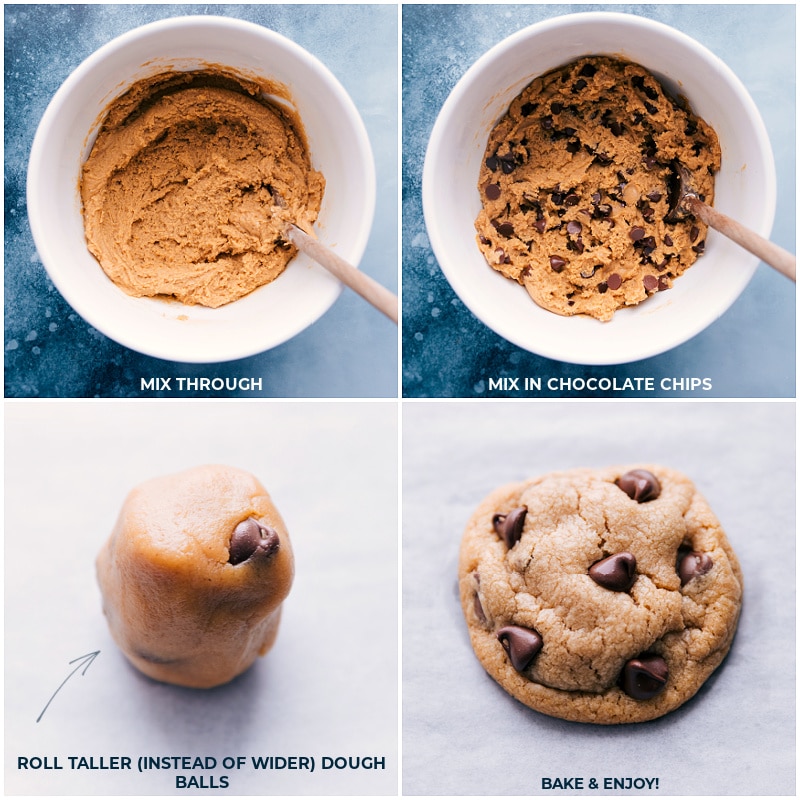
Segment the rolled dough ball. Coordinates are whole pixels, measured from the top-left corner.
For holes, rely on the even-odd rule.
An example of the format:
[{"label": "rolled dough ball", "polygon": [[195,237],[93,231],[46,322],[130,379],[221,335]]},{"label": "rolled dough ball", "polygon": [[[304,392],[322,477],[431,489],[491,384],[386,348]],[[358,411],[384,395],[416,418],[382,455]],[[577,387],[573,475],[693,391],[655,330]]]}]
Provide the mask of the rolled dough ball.
[{"label": "rolled dough ball", "polygon": [[289,593],[294,573],[293,553],[285,524],[264,487],[248,472],[225,466],[209,465],[146,481],[128,495],[111,536],[97,558],[97,573],[105,612],[112,636],[135,668],[158,681],[198,688],[210,688],[232,680],[272,647],[278,632],[282,602]]}]

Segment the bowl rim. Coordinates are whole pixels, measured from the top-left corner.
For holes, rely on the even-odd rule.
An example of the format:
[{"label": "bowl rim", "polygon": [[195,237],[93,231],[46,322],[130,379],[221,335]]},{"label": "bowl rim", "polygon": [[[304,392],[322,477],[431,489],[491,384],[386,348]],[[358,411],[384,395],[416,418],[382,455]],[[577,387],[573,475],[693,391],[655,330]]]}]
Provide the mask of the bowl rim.
[{"label": "bowl rim", "polygon": [[[262,325],[260,331],[250,329],[247,337],[239,336],[209,354],[196,348],[182,334],[175,341],[139,342],[136,331],[116,330],[105,315],[98,312],[94,303],[73,286],[69,276],[56,266],[59,257],[48,243],[47,222],[40,213],[40,193],[46,190],[46,182],[40,173],[42,160],[54,126],[77,87],[114,54],[136,45],[142,39],[174,29],[203,30],[225,28],[233,32],[244,31],[279,45],[308,66],[318,77],[323,78],[347,122],[348,136],[359,155],[357,167],[363,181],[361,200],[363,207],[356,230],[348,238],[348,259],[357,269],[367,248],[374,220],[377,191],[377,182],[373,150],[365,124],[352,98],[336,76],[316,55],[286,36],[261,24],[229,16],[184,14],[151,21],[125,31],[96,48],[71,71],[52,96],[36,128],[28,159],[26,183],[27,214],[35,248],[52,283],[67,302],[88,324],[119,344],[147,356],[180,363],[220,363],[253,356],[283,344],[315,323],[332,307],[343,291],[343,284],[313,262],[309,268],[330,283],[325,298],[304,315],[297,314],[277,332]],[[105,108],[131,86],[140,70],[149,63],[143,60],[109,94],[104,101]],[[129,297],[130,301],[167,302],[171,310],[185,306],[168,300]],[[86,130],[87,143],[105,114],[101,111],[93,129]],[[148,61],[168,61],[168,56],[158,55]],[[218,309],[201,309],[212,314]],[[197,54],[198,63],[203,60],[202,54]],[[248,69],[246,78],[254,73]],[[233,303],[222,307],[229,310]],[[83,156],[91,151],[89,146]]]},{"label": "bowl rim", "polygon": [[[588,366],[607,366],[629,363],[662,354],[683,344],[701,332],[724,314],[738,298],[752,278],[760,262],[759,258],[741,250],[742,267],[725,304],[714,306],[714,314],[693,320],[693,324],[686,324],[677,338],[654,347],[642,336],[627,353],[580,355],[564,351],[557,341],[548,341],[543,337],[532,343],[530,338],[507,326],[501,313],[489,323],[476,302],[469,282],[449,259],[447,242],[440,229],[437,206],[434,200],[436,192],[435,174],[441,152],[446,152],[446,138],[450,119],[486,68],[502,58],[522,41],[578,25],[621,25],[650,31],[678,42],[714,67],[745,106],[763,160],[765,192],[763,198],[761,224],[753,229],[768,239],[774,224],[777,196],[777,180],[774,156],[767,130],[756,105],[743,83],[723,60],[700,42],[670,25],[632,13],[615,11],[584,11],[558,15],[526,26],[499,41],[476,59],[458,80],[441,107],[432,129],[425,155],[422,176],[422,198],[424,219],[430,242],[440,268],[456,294],[474,316],[498,335],[524,350],[557,361]],[[480,100],[486,105],[490,99],[484,96]],[[565,62],[576,56],[565,56]]]}]

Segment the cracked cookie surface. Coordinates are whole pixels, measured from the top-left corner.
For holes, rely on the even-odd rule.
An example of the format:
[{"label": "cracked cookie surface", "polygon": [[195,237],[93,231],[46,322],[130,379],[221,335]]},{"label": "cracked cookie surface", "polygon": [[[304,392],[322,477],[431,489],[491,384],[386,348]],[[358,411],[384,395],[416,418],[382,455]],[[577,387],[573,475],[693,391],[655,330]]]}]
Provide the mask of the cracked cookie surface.
[{"label": "cracked cookie surface", "polygon": [[687,477],[660,465],[560,472],[498,489],[483,501],[470,520],[462,540],[459,571],[461,601],[474,651],[488,673],[515,698],[540,712],[568,720],[606,724],[646,721],[670,712],[692,697],[727,654],[734,636],[742,599],[742,577],[738,561],[715,515]]},{"label": "cracked cookie surface", "polygon": [[715,130],[666,93],[657,79],[642,66],[615,58],[585,57],[537,78],[516,98],[490,135],[477,184],[483,207],[477,219],[478,244],[488,263],[505,276],[522,284],[537,304],[560,315],[585,314],[607,322],[620,307],[636,305],[655,293],[666,290],[703,253],[707,228],[700,220],[665,221],[676,159],[690,171],[696,190],[710,205],[713,201],[714,175],[720,168],[721,152]]}]

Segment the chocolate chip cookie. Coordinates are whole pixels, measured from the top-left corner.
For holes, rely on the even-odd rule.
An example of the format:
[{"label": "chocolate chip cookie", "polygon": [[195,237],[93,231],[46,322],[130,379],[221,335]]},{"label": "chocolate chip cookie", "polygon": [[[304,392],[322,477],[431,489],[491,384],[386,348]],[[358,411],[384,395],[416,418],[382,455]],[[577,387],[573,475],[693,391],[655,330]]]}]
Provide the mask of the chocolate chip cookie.
[{"label": "chocolate chip cookie", "polygon": [[468,523],[461,545],[459,576],[461,601],[474,651],[489,674],[511,695],[537,711],[567,720],[605,724],[646,721],[667,714],[692,697],[727,654],[733,639],[742,602],[742,577],[739,563],[718,520],[688,477],[659,465],[601,469],[575,469],[496,489],[481,504]]},{"label": "chocolate chip cookie", "polygon": [[512,103],[489,137],[478,184],[483,207],[476,221],[478,244],[490,266],[523,285],[537,305],[562,315],[585,314],[607,322],[620,307],[634,305],[666,289],[704,252],[706,225],[693,217],[681,221],[668,218],[677,160],[688,170],[699,193],[710,205],[714,195],[714,174],[720,169],[721,151],[716,132],[682,102],[672,97],[652,74],[638,64],[607,57],[585,57],[535,79]]}]

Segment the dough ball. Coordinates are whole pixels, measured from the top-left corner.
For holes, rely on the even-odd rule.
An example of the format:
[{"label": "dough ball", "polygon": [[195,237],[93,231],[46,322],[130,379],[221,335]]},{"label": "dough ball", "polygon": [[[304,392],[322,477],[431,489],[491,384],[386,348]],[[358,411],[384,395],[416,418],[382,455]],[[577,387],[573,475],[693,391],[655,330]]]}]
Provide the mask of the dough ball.
[{"label": "dough ball", "polygon": [[282,603],[291,588],[294,572],[293,554],[286,526],[262,484],[248,472],[225,466],[207,465],[147,481],[133,490],[125,501],[113,531],[97,558],[97,572],[105,614],[113,637],[134,667],[155,680],[196,688],[210,688],[232,680],[272,647],[278,632]]}]

